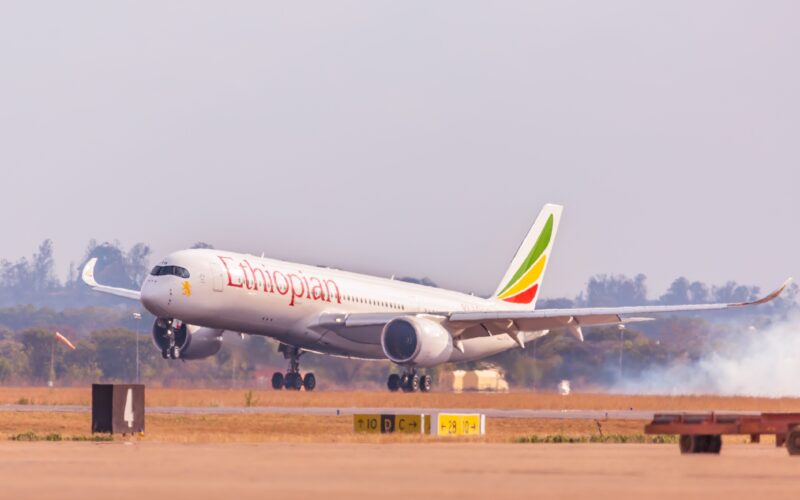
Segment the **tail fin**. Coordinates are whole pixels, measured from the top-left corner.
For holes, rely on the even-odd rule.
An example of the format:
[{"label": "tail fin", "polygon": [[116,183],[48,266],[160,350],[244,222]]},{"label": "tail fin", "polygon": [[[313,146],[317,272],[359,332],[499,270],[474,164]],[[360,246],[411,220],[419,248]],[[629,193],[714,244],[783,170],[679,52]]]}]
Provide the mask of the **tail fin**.
[{"label": "tail fin", "polygon": [[559,205],[547,204],[543,208],[517,252],[494,295],[495,299],[517,304],[530,304],[531,308],[535,307],[536,300],[542,282],[558,227],[563,207]]}]

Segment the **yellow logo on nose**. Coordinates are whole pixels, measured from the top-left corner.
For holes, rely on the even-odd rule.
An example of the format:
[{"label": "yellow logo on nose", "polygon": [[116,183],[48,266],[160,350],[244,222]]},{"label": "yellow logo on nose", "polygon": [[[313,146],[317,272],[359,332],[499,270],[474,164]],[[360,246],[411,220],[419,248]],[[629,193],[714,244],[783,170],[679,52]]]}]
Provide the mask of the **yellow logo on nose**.
[{"label": "yellow logo on nose", "polygon": [[183,282],[182,291],[183,295],[188,296],[186,297],[191,296],[191,286],[188,280]]}]

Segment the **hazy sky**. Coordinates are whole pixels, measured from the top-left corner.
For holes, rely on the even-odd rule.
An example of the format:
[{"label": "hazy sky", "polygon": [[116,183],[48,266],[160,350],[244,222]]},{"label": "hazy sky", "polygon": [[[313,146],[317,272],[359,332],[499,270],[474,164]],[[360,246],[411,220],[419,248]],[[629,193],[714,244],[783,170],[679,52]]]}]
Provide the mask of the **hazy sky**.
[{"label": "hazy sky", "polygon": [[0,7],[0,228],[0,257],[14,259],[30,254],[44,237],[55,240],[59,273],[81,256],[89,239],[150,242],[158,256],[203,240],[222,248],[385,275],[429,276],[443,286],[481,293],[492,292],[542,204],[555,201],[566,206],[543,295],[576,295],[593,273],[648,274],[651,295],[658,295],[676,275],[717,283],[730,279],[771,288],[790,275],[800,275],[797,184],[800,179],[800,3],[794,1],[532,2],[405,1],[239,2],[103,2],[1,2]]}]

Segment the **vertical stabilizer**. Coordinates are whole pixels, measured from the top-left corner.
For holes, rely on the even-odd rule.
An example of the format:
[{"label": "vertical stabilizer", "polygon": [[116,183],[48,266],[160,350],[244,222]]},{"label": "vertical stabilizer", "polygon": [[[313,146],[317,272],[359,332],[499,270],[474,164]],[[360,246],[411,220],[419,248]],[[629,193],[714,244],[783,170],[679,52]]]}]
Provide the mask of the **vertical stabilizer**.
[{"label": "vertical stabilizer", "polygon": [[515,304],[528,304],[533,308],[536,302],[555,238],[563,207],[555,204],[547,204],[543,208],[514,257],[505,275],[501,281],[494,295],[494,299]]}]

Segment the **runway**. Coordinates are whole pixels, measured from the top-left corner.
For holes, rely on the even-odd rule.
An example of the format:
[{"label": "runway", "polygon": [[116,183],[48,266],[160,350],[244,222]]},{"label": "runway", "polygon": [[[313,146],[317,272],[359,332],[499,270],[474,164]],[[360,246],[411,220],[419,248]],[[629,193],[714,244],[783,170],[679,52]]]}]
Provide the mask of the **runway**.
[{"label": "runway", "polygon": [[192,498],[234,498],[241,500],[272,498],[388,499],[435,498],[457,500],[495,498],[513,499],[546,498],[576,499],[663,498],[796,498],[798,462],[773,445],[726,445],[721,455],[680,456],[676,445],[596,444],[477,444],[460,443],[352,444],[279,443],[263,444],[102,443],[36,443],[0,442],[3,465],[0,474],[3,498],[57,498],[61,500],[111,498],[120,500]]},{"label": "runway", "polygon": [[[174,406],[146,407],[148,414],[187,415],[288,414],[326,416],[335,416],[359,414],[422,414],[445,413],[481,413],[493,418],[521,418],[559,420],[651,420],[655,413],[687,413],[679,410],[593,410],[498,409],[450,408],[416,407],[412,408],[376,407],[303,407],[269,406],[240,407],[226,406],[182,407]],[[40,412],[63,413],[90,413],[90,406],[76,405],[33,405],[5,404],[0,406],[0,412]],[[736,411],[737,414],[758,414],[758,412]],[[735,413],[732,411],[717,411],[717,413]]]}]

